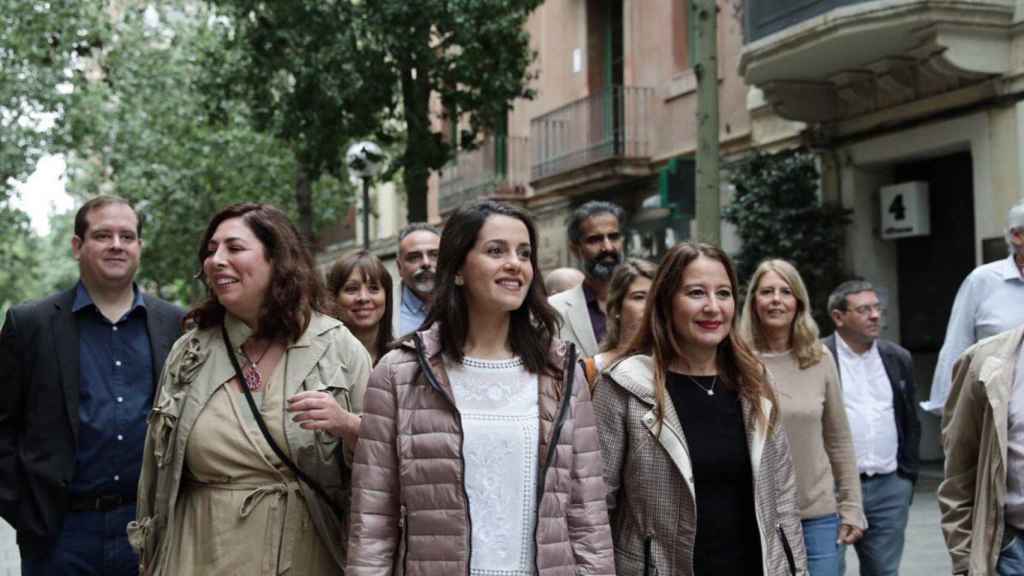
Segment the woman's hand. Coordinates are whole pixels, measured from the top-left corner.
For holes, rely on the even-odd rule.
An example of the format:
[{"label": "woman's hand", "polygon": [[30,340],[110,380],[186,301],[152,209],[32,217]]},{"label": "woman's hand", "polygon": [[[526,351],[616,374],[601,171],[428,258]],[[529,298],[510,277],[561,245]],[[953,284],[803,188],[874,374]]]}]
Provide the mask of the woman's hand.
[{"label": "woman's hand", "polygon": [[846,524],[842,524],[840,527],[837,542],[839,544],[853,544],[859,540],[863,535],[863,530],[852,525]]},{"label": "woman's hand", "polygon": [[332,395],[325,392],[315,391],[303,391],[288,398],[287,411],[294,414],[293,421],[300,424],[302,428],[312,430],[322,430],[335,437],[343,439],[347,446],[354,447],[357,440],[360,421],[360,417],[344,410]]}]

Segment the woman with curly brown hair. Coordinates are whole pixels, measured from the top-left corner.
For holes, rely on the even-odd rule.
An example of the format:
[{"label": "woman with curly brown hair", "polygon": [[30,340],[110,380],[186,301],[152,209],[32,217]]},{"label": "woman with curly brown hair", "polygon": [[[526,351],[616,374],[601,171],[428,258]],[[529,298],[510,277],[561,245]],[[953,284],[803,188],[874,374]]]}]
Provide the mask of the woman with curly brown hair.
[{"label": "woman with curly brown hair", "polygon": [[187,316],[196,326],[178,340],[168,357],[148,429],[138,496],[137,521],[128,527],[130,542],[139,551],[142,575],[237,574],[275,576],[288,570],[294,574],[338,574],[343,568],[349,490],[347,464],[357,437],[362,397],[371,363],[365,350],[341,323],[327,315],[333,304],[297,231],[281,211],[269,205],[248,203],[229,206],[213,217],[202,239],[198,257],[210,297]]},{"label": "woman with curly brown hair", "polygon": [[599,424],[618,575],[637,576],[656,573],[683,576],[731,574],[779,576],[807,571],[789,447],[779,422],[777,404],[767,373],[754,354],[734,333],[736,277],[731,261],[720,249],[709,245],[688,242],[677,245],[665,255],[652,284],[641,328],[626,351],[627,356],[606,370],[595,391],[594,402]]},{"label": "woman with curly brown hair", "polygon": [[852,544],[858,540],[867,526],[861,502],[861,487],[854,448],[843,401],[835,362],[827,348],[819,341],[817,325],[812,317],[808,293],[800,274],[792,264],[779,258],[761,262],[750,281],[739,327],[740,336],[754,348],[774,377],[784,426],[793,451],[801,518],[811,576],[837,576],[840,570],[840,544]]}]

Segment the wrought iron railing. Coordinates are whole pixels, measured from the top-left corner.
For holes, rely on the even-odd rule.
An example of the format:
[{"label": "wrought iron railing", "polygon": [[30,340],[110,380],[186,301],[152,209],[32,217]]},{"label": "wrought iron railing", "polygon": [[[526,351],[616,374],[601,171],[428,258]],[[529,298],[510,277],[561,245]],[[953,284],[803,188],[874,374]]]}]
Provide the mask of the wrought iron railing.
[{"label": "wrought iron railing", "polygon": [[529,174],[528,139],[520,137],[490,136],[477,148],[470,151],[460,151],[455,159],[442,169],[439,190],[439,211],[446,213],[463,204],[482,197],[495,196],[505,197],[523,195],[528,184]]},{"label": "wrought iron railing", "polygon": [[614,86],[568,104],[532,120],[530,139],[532,150],[531,181],[563,173],[599,161],[611,158],[644,158],[650,156],[650,140],[654,89],[639,87]]}]

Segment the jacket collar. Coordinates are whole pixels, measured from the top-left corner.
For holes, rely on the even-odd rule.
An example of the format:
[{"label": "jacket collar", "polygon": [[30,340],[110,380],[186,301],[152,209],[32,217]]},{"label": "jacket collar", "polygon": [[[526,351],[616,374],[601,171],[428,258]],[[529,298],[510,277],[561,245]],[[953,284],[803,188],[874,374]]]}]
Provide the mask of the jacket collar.
[{"label": "jacket collar", "polygon": [[[416,332],[423,344],[423,350],[425,357],[435,368],[440,361],[439,356],[442,352],[441,345],[440,325],[435,322],[424,330]],[[549,365],[561,370],[564,363],[568,345],[553,337],[548,353]],[[416,354],[416,346],[411,336],[399,340],[399,346]],[[577,354],[581,356],[582,352],[578,350]]]},{"label": "jacket collar", "polygon": [[[694,493],[692,466],[685,437],[678,415],[672,402],[666,399],[661,427],[657,425],[656,400],[654,382],[655,374],[653,357],[646,355],[634,355],[619,360],[607,369],[606,373],[612,381],[650,407],[642,419],[644,425],[663,447],[686,482],[692,494]],[[744,424],[747,435],[752,469],[755,479],[758,477],[764,446],[767,440],[767,431],[764,426],[758,426],[754,408],[747,402],[741,399]],[[760,405],[766,416],[765,420],[770,422],[772,417],[772,405],[766,398]]]},{"label": "jacket collar", "polygon": [[[331,317],[314,312],[306,329],[298,340],[288,345],[287,350],[288,354],[285,377],[285,389],[290,394],[297,390],[299,385],[316,365],[327,349],[330,340],[323,336],[330,331],[342,326],[341,322]],[[226,313],[224,323],[236,354],[241,361],[241,345],[252,335],[253,330],[240,320],[232,315]],[[214,380],[217,385],[230,378],[234,371],[229,362],[224,366],[218,366]],[[218,329],[212,337],[220,341],[220,333]],[[339,366],[343,369],[347,368],[339,359]]]},{"label": "jacket collar", "polygon": [[994,418],[998,424],[995,428],[1001,446],[1006,446],[1006,438],[1008,412],[1020,348],[1024,339],[1024,327],[1019,327],[1013,331],[1009,337],[1003,339],[996,348],[986,355],[982,362],[978,372],[978,379],[984,388],[987,400],[993,412]]}]

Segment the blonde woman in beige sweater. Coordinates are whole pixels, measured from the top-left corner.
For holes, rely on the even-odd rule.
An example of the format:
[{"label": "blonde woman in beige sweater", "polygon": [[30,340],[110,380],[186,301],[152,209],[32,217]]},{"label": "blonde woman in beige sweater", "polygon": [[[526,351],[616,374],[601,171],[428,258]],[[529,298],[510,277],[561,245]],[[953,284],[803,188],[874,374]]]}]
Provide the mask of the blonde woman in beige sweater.
[{"label": "blonde woman in beige sweater", "polygon": [[839,572],[840,544],[852,544],[860,538],[867,526],[863,511],[856,458],[842,398],[836,367],[829,351],[819,342],[817,326],[811,315],[808,294],[799,272],[787,261],[775,259],[761,262],[749,283],[739,328],[740,335],[755,349],[775,380],[784,428],[788,434],[796,476],[800,509],[810,576],[836,576]]}]

